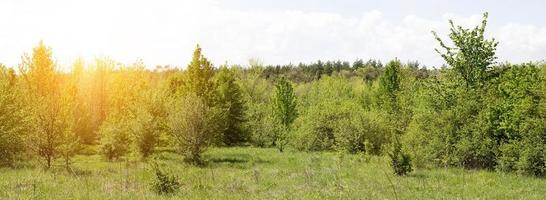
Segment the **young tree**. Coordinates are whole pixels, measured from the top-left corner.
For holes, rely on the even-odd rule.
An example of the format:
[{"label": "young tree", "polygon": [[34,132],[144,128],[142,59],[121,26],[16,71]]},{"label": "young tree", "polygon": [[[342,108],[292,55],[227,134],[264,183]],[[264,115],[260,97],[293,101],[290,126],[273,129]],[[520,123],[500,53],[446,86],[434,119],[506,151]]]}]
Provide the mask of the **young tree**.
[{"label": "young tree", "polygon": [[136,141],[139,152],[142,158],[146,158],[152,154],[159,142],[160,136],[162,132],[166,131],[166,121],[168,113],[166,105],[167,99],[166,91],[154,88],[143,92],[142,95],[136,105],[132,128],[133,135]]},{"label": "young tree", "polygon": [[287,138],[288,134],[291,130],[291,126],[294,121],[298,115],[296,104],[297,104],[296,96],[293,90],[291,83],[289,82],[283,77],[278,82],[276,86],[276,92],[273,98],[273,114],[275,118],[280,124],[279,130],[277,130],[273,138],[274,144],[278,148],[280,152],[283,152],[284,145],[288,143]]},{"label": "young tree", "polygon": [[23,107],[19,100],[19,92],[16,87],[15,83],[16,79],[14,72],[0,64],[0,139],[0,162],[0,166],[9,166],[13,164],[19,154],[23,152],[25,148],[24,133],[26,130],[27,119],[23,111]]},{"label": "young tree", "polygon": [[221,67],[216,77],[217,89],[217,104],[224,113],[223,118],[222,134],[223,138],[223,143],[230,146],[243,142],[248,141],[248,137],[243,127],[243,123],[245,122],[245,107],[240,87],[236,82],[234,74],[226,67]]},{"label": "young tree", "polygon": [[112,95],[110,91],[112,77],[112,73],[115,66],[115,62],[113,60],[101,58],[97,58],[89,70],[91,81],[89,87],[89,93],[92,97],[89,102],[91,117],[92,115],[92,128],[91,126],[92,134],[88,137],[92,144],[98,139],[99,139],[97,135],[99,129],[102,124],[107,118],[111,102],[110,101]]},{"label": "young tree", "polygon": [[190,95],[194,95],[203,99],[204,103],[208,106],[212,106],[214,95],[215,86],[213,79],[214,73],[214,69],[211,63],[201,54],[201,49],[198,44],[195,50],[191,63],[187,67],[183,81],[180,90],[181,96]]},{"label": "young tree", "polygon": [[399,60],[396,59],[389,62],[385,67],[385,72],[380,79],[380,93],[382,101],[383,109],[386,109],[389,115],[389,119],[393,133],[391,140],[392,149],[388,152],[391,159],[391,165],[396,175],[404,175],[411,172],[411,160],[409,154],[403,152],[402,144],[399,139],[404,131],[406,125],[402,123],[398,96],[401,89],[401,64]]},{"label": "young tree", "polygon": [[95,134],[93,128],[93,121],[91,112],[90,103],[87,99],[85,87],[83,86],[85,83],[84,77],[86,72],[84,68],[85,66],[83,59],[77,59],[73,64],[71,73],[68,82],[66,89],[70,98],[72,102],[72,114],[74,122],[73,130],[78,137],[81,144],[94,144],[96,139]]},{"label": "young tree", "polygon": [[61,145],[71,142],[69,137],[71,134],[70,106],[61,93],[60,80],[59,76],[56,71],[56,65],[52,58],[52,50],[41,42],[33,50],[33,54],[31,58],[26,58],[21,66],[21,73],[25,77],[27,87],[26,102],[32,112],[31,117],[33,128],[30,145],[33,150],[45,161],[46,168],[50,168],[54,159],[58,157]]},{"label": "young tree", "polygon": [[213,132],[209,126],[211,122],[209,113],[210,109],[200,97],[192,96],[183,96],[175,101],[168,118],[168,124],[171,133],[176,140],[180,151],[189,162],[196,164],[202,164],[201,154],[210,143]]},{"label": "young tree", "polygon": [[492,64],[494,64],[497,57],[495,55],[496,48],[498,44],[494,39],[489,40],[485,39],[484,34],[487,21],[488,13],[484,13],[481,25],[476,27],[473,29],[467,29],[460,26],[455,26],[452,20],[449,21],[451,27],[451,31],[449,37],[456,47],[449,47],[439,38],[435,31],[431,31],[442,48],[446,50],[444,54],[437,49],[435,49],[454,70],[465,80],[466,86],[472,87],[481,86],[487,77],[487,72]]},{"label": "young tree", "polygon": [[380,85],[380,93],[381,97],[383,106],[382,107],[387,110],[388,114],[393,114],[395,115],[398,111],[398,99],[397,95],[400,90],[400,78],[401,64],[399,60],[396,59],[391,61],[386,65],[384,74],[381,76],[379,81]]}]

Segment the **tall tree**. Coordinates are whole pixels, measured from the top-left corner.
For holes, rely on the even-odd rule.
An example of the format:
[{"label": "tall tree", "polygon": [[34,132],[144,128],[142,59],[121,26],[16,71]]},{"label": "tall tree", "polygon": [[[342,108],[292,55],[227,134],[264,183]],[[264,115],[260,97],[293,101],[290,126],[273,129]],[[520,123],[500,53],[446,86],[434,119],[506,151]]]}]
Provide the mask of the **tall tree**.
[{"label": "tall tree", "polygon": [[282,152],[284,148],[288,141],[287,140],[288,133],[290,132],[292,124],[297,117],[298,116],[296,95],[293,90],[292,84],[283,77],[278,82],[276,86],[276,90],[275,95],[273,98],[273,114],[275,118],[280,124],[280,130],[276,131],[273,140],[276,147]]},{"label": "tall tree", "polygon": [[41,42],[33,50],[32,58],[25,57],[21,66],[21,73],[25,76],[27,88],[26,102],[31,110],[32,123],[33,133],[31,137],[32,142],[29,143],[34,151],[44,160],[46,168],[50,168],[54,159],[58,157],[62,146],[68,142],[70,142],[67,136],[71,135],[71,128],[70,108],[67,98],[62,94],[60,86],[60,78],[56,70],[56,65],[52,58],[52,50]]},{"label": "tall tree", "polygon": [[245,107],[240,87],[237,83],[234,75],[232,71],[226,67],[221,67],[216,77],[217,89],[217,104],[224,113],[223,118],[223,126],[222,132],[224,144],[231,146],[249,140],[243,127],[243,124],[245,120]]}]

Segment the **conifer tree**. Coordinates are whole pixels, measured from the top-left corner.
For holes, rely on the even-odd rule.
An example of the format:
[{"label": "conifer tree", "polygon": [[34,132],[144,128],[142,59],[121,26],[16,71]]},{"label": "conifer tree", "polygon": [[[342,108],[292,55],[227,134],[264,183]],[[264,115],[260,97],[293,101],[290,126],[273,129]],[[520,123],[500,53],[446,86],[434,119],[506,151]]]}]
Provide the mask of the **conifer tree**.
[{"label": "conifer tree", "polygon": [[212,106],[214,96],[213,98],[215,88],[213,80],[214,73],[214,69],[211,63],[201,54],[201,49],[198,44],[193,54],[191,63],[187,67],[186,72],[186,76],[183,82],[182,89],[182,95],[194,95],[202,98],[207,106]]},{"label": "conifer tree", "polygon": [[244,117],[245,109],[243,99],[240,87],[236,81],[234,74],[226,67],[221,67],[217,76],[217,104],[224,113],[222,131],[224,145],[232,145],[243,142],[248,141],[248,136],[243,128],[243,124],[245,120],[245,115]]}]

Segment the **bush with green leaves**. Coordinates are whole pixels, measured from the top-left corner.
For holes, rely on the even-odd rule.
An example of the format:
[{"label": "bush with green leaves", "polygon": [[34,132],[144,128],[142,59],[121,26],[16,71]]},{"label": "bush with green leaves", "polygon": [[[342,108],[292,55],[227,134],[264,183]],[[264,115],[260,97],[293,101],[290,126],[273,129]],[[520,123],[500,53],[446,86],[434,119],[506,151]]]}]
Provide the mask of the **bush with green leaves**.
[{"label": "bush with green leaves", "polygon": [[[383,117],[379,114],[372,112],[366,111],[356,102],[345,101],[343,102],[325,102],[308,108],[295,123],[295,134],[292,139],[292,146],[296,149],[310,151],[336,150],[353,153],[365,152],[367,148],[371,152],[366,153],[378,155],[381,151],[381,146],[389,141],[389,131]],[[369,144],[368,148],[365,144],[366,140]]]},{"label": "bush with green leaves", "polygon": [[413,171],[410,155],[404,152],[402,146],[397,136],[397,137],[393,140],[392,147],[392,149],[388,154],[391,161],[390,163],[395,175],[402,176],[407,175]]},{"label": "bush with green leaves", "polygon": [[119,114],[113,114],[108,116],[99,129],[100,143],[100,148],[102,153],[106,159],[111,161],[116,160],[130,152],[130,150],[132,143],[131,131],[131,126],[130,119]]},{"label": "bush with green leaves", "polygon": [[183,96],[174,101],[172,105],[173,109],[169,113],[168,124],[171,134],[176,141],[179,152],[184,155],[186,160],[197,165],[202,164],[201,154],[211,143],[214,135],[217,130],[213,123],[216,115],[216,112],[207,106],[202,98],[195,96]]},{"label": "bush with green leaves", "polygon": [[379,155],[382,151],[382,147],[390,141],[390,138],[388,124],[385,122],[384,117],[377,113],[371,112],[363,112],[358,109],[354,109],[353,112],[348,119],[339,121],[335,130],[336,145],[335,145],[338,150],[350,153],[364,153],[370,155]]},{"label": "bush with green leaves", "polygon": [[160,136],[167,131],[166,119],[168,114],[167,107],[168,97],[163,89],[156,89],[154,90],[149,90],[144,92],[140,98],[140,100],[134,107],[134,114],[131,118],[132,127],[131,128],[132,137],[135,138],[136,145],[142,158],[146,158],[153,154],[160,141]]},{"label": "bush with green leaves", "polygon": [[175,192],[180,188],[181,184],[179,181],[177,176],[168,174],[168,173],[163,170],[156,164],[153,168],[154,170],[155,178],[153,183],[152,184],[152,188],[155,193],[162,195],[167,194],[171,194]]}]

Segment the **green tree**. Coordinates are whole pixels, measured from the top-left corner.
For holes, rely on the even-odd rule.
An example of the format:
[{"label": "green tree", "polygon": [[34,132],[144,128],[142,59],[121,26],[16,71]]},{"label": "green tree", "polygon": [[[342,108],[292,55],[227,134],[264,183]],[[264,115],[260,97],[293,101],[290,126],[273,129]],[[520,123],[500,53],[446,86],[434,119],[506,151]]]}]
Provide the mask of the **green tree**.
[{"label": "green tree", "polygon": [[217,74],[216,80],[217,90],[217,104],[224,113],[222,131],[223,143],[229,146],[248,141],[248,136],[244,128],[243,124],[245,121],[245,106],[239,84],[236,81],[234,74],[226,67],[222,67]]},{"label": "green tree", "polygon": [[481,25],[471,29],[464,28],[461,26],[455,26],[452,20],[449,21],[451,27],[451,31],[449,37],[456,47],[449,47],[439,38],[436,32],[432,31],[433,35],[445,51],[445,53],[440,52],[440,50],[435,49],[452,68],[464,79],[467,86],[472,87],[481,86],[487,78],[487,72],[494,63],[496,58],[495,53],[498,43],[493,39],[485,39],[484,34],[487,21],[488,13],[484,13]]},{"label": "green tree", "polygon": [[202,55],[201,49],[198,44],[193,54],[192,61],[187,67],[183,81],[180,89],[181,89],[182,96],[187,95],[194,95],[199,97],[203,99],[204,103],[208,106],[213,106],[214,93],[215,87],[213,79],[214,73],[214,69],[212,64]]},{"label": "green tree", "polygon": [[382,99],[382,107],[387,110],[388,114],[396,115],[399,110],[398,99],[398,94],[401,88],[401,79],[400,75],[401,71],[401,64],[399,60],[396,59],[391,61],[386,65],[384,74],[380,78],[380,99]]},{"label": "green tree", "polygon": [[291,126],[294,121],[298,116],[297,105],[297,100],[291,83],[289,82],[283,77],[277,82],[276,87],[276,92],[272,102],[273,104],[273,114],[275,118],[280,124],[280,126],[276,132],[274,138],[274,145],[282,152],[284,148],[288,141],[288,135],[291,130]]},{"label": "green tree", "polygon": [[98,134],[100,137],[100,145],[99,145],[101,152],[107,160],[111,161],[116,160],[126,155],[130,152],[131,145],[133,142],[133,137],[131,137],[132,126],[131,121],[126,115],[115,111],[109,114],[105,121],[101,125],[98,130]]},{"label": "green tree", "polygon": [[73,142],[71,135],[73,135],[71,127],[72,126],[70,102],[63,93],[60,85],[61,80],[56,70],[56,65],[52,58],[52,50],[41,42],[33,50],[32,58],[24,57],[23,63],[20,68],[25,79],[27,88],[26,102],[31,110],[32,129],[33,128],[30,145],[37,155],[43,159],[46,168],[50,168],[55,160],[59,155],[62,146],[66,145]]},{"label": "green tree", "polygon": [[137,143],[139,152],[142,158],[146,158],[152,154],[159,142],[161,134],[167,130],[166,123],[168,113],[166,104],[168,99],[165,90],[153,88],[143,92],[142,96],[136,105],[133,122],[132,131]]},{"label": "green tree", "polygon": [[27,130],[26,124],[28,123],[26,116],[26,114],[23,109],[23,106],[19,100],[20,96],[20,92],[16,86],[16,78],[14,75],[13,71],[0,64],[0,140],[0,162],[0,166],[8,166],[13,165],[18,156],[25,150],[24,134]]}]

